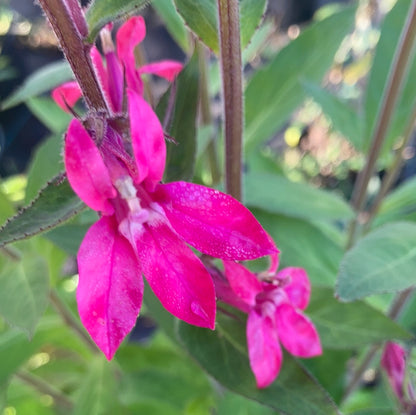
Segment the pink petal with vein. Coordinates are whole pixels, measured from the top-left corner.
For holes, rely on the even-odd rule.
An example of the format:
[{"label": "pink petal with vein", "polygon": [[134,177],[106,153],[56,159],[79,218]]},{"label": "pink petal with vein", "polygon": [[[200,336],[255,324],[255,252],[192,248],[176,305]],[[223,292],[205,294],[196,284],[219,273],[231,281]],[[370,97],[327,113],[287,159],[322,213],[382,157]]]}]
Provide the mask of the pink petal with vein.
[{"label": "pink petal with vein", "polygon": [[166,79],[171,82],[172,82],[182,69],[183,67],[182,63],[176,61],[168,60],[163,61],[150,63],[151,64],[144,65],[139,68],[139,73],[150,73]]},{"label": "pink petal with vein", "polygon": [[288,296],[291,303],[297,308],[303,310],[306,308],[309,303],[310,296],[311,290],[310,282],[306,272],[303,268],[287,267],[278,272],[275,279],[279,279],[283,280],[288,279],[289,283],[284,286],[284,290]]},{"label": "pink petal with vein", "polygon": [[65,111],[70,113],[69,108],[72,108],[75,104],[82,96],[82,92],[77,82],[75,81],[71,81],[63,84],[55,88],[52,92],[52,97],[59,107]]},{"label": "pink petal with vein", "polygon": [[319,337],[314,325],[306,316],[295,310],[290,304],[281,304],[276,309],[276,324],[280,340],[284,347],[293,355],[299,357],[313,357],[322,354],[322,350]]},{"label": "pink petal with vein", "polygon": [[[106,101],[108,103],[112,106],[108,82],[108,78],[107,71],[103,64],[103,59],[100,53],[94,45],[91,49],[90,54],[96,74]],[[115,108],[111,107],[112,111],[115,112]]]},{"label": "pink petal with vein", "polygon": [[232,289],[236,295],[249,305],[254,306],[256,302],[255,301],[256,295],[262,291],[262,285],[258,280],[255,275],[242,265],[232,261],[223,261],[224,265],[225,274],[229,282]]},{"label": "pink petal with vein", "polygon": [[146,34],[146,30],[144,20],[141,16],[137,16],[131,18],[121,26],[116,35],[117,47],[117,52],[119,59],[124,64],[126,78],[128,86],[141,95],[142,90],[142,82],[135,68],[135,62],[134,49],[144,38]]},{"label": "pink petal with vein", "polygon": [[251,368],[255,376],[258,388],[264,388],[271,384],[279,373],[282,362],[282,352],[279,343],[276,329],[271,318],[265,317],[253,310],[248,316],[247,325],[247,333],[248,351]]},{"label": "pink petal with vein", "polygon": [[162,179],[164,171],[166,156],[166,145],[163,130],[159,120],[150,105],[138,94],[130,89],[128,89],[128,109],[130,117],[130,125],[133,150],[138,170],[138,176],[135,181],[140,183],[147,179],[147,183],[148,190],[153,190],[154,186]]},{"label": "pink petal with vein", "polygon": [[73,119],[70,124],[65,139],[65,165],[68,178],[72,188],[83,201],[90,207],[95,210],[100,211],[107,216],[111,214],[115,211],[108,199],[116,197],[117,193],[112,185],[109,173],[99,152],[92,139],[82,125],[77,119]]},{"label": "pink petal with vein", "polygon": [[216,190],[199,185],[185,182],[175,182],[167,184],[160,185],[156,196],[163,207],[169,220],[176,231],[191,245],[202,252],[215,257],[227,260],[245,260],[252,259],[278,252],[274,244],[259,223],[247,208],[230,196]]},{"label": "pink petal with vein", "polygon": [[163,220],[144,225],[145,231],[138,235],[136,242],[138,257],[143,273],[152,289],[163,305],[170,313],[190,324],[203,327],[214,328],[216,307],[214,286],[210,276],[199,259],[195,255],[178,237]]},{"label": "pink petal with vein", "polygon": [[402,399],[404,395],[404,391],[403,388],[405,379],[406,371],[405,354],[405,350],[399,345],[395,343],[391,342],[387,342],[382,355],[381,360],[381,365],[387,373],[390,384],[394,392],[399,399]]},{"label": "pink petal with vein", "polygon": [[124,87],[124,78],[121,66],[115,53],[116,52],[110,52],[106,54],[108,81],[108,91],[110,99],[112,104],[112,108],[114,112],[121,112],[122,110]]},{"label": "pink petal with vein", "polygon": [[102,218],[89,229],[82,243],[78,253],[79,281],[77,291],[77,298],[79,314],[82,322],[96,344],[105,355],[108,360],[110,360],[125,337],[134,326],[141,306],[143,291],[143,281],[136,257],[128,241],[117,232],[117,224],[114,216]]}]

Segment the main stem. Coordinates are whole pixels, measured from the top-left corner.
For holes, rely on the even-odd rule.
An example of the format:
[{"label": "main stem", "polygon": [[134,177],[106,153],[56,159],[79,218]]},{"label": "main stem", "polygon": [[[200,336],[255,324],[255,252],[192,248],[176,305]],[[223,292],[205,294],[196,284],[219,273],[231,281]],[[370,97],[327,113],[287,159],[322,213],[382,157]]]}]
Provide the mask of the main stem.
[{"label": "main stem", "polygon": [[58,39],[63,52],[70,65],[78,83],[83,93],[84,98],[89,108],[98,111],[108,111],[107,106],[99,84],[97,80],[89,53],[91,45],[84,43],[86,22],[78,21],[83,17],[80,11],[74,13],[74,1],[68,6],[64,0],[38,0],[45,13]]},{"label": "main stem", "polygon": [[406,22],[401,35],[390,71],[387,83],[378,115],[371,142],[371,147],[367,159],[366,164],[359,176],[355,185],[352,198],[352,205],[357,210],[357,215],[355,220],[351,226],[349,241],[348,245],[351,246],[355,236],[355,231],[359,217],[364,205],[369,181],[375,169],[375,166],[389,127],[397,100],[402,87],[409,62],[412,56],[412,51],[416,34],[416,0],[413,0]]},{"label": "main stem", "polygon": [[242,194],[241,176],[242,174],[242,146],[243,124],[243,103],[242,80],[242,62],[241,55],[239,13],[239,4],[238,0],[218,0],[220,49],[223,92],[225,135],[225,169],[226,191],[237,199],[241,200]]}]

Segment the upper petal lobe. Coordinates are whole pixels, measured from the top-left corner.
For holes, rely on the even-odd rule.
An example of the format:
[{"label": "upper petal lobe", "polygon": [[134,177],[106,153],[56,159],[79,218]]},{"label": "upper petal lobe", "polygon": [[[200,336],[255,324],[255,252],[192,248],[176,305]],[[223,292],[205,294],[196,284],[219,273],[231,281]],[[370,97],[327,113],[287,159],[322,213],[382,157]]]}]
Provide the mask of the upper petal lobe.
[{"label": "upper petal lobe", "polygon": [[203,253],[226,260],[242,260],[253,259],[277,252],[276,248],[273,243],[259,223],[247,208],[230,196],[216,190],[199,185],[185,182],[174,182],[158,186],[156,197],[162,205],[170,222],[176,231],[191,245]]}]

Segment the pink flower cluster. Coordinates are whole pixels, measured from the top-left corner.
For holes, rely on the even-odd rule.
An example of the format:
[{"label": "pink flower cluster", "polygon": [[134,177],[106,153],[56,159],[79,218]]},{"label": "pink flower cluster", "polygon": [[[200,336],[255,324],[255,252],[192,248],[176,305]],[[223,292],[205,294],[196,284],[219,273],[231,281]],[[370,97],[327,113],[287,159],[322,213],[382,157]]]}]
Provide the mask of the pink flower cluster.
[{"label": "pink flower cluster", "polygon": [[[182,66],[178,62],[166,61],[135,68],[134,47],[145,37],[145,26],[142,17],[132,17],[117,32],[117,51],[113,46],[108,31],[104,43],[105,62],[96,48],[92,49],[92,59],[110,111],[108,115],[89,113],[84,121],[72,119],[65,138],[64,161],[69,182],[76,193],[91,208],[101,213],[101,217],[87,232],[78,253],[79,282],[77,293],[78,308],[81,320],[95,342],[109,360],[134,325],[141,306],[143,294],[143,274],[154,292],[166,309],[177,317],[193,325],[214,328],[216,305],[214,285],[210,275],[198,257],[187,244],[207,255],[229,261],[247,260],[276,253],[277,249],[256,219],[242,204],[224,193],[199,185],[185,182],[161,183],[165,167],[166,149],[163,129],[154,111],[142,96],[143,89],[142,72],[153,73],[172,81]],[[68,83],[56,89],[52,95],[63,108],[68,110],[82,94],[76,83]]]},{"label": "pink flower cluster", "polygon": [[319,336],[313,324],[303,313],[309,302],[311,286],[308,277],[304,269],[291,267],[285,268],[276,273],[278,265],[277,255],[273,255],[271,268],[264,274],[256,275],[240,264],[232,261],[224,261],[224,270],[226,281],[218,278],[218,274],[213,274],[217,292],[219,299],[230,304],[248,314],[246,332],[250,364],[259,388],[267,387],[278,375],[281,369],[282,359],[281,343],[290,354],[299,357],[307,358],[320,355],[322,351]]}]

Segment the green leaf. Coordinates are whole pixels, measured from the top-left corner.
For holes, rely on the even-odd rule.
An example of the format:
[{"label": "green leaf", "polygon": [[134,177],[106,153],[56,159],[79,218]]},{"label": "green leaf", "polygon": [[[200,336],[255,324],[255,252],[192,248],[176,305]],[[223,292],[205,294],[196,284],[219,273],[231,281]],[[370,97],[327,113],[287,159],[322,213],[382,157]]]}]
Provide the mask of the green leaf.
[{"label": "green leaf", "polygon": [[[196,157],[196,123],[198,103],[199,80],[198,63],[198,55],[195,53],[184,70],[180,74],[177,79],[175,88],[176,92],[172,117],[167,133],[173,137],[176,143],[168,143],[164,180],[168,181],[181,180],[192,180]],[[162,121],[170,107],[171,94],[173,90],[172,86],[165,95],[158,107],[157,112]]]},{"label": "green leaf", "polygon": [[48,138],[41,144],[37,150],[29,168],[28,175],[25,198],[25,203],[28,203],[35,198],[41,188],[44,187],[47,182],[64,170],[64,166],[61,153],[63,144],[61,136],[56,135]]},{"label": "green leaf", "polygon": [[246,175],[245,186],[246,204],[251,207],[260,208],[270,213],[283,214],[287,216],[309,220],[325,220],[330,221],[351,219],[354,215],[350,206],[342,199],[335,194],[321,189],[315,188],[307,184],[293,182],[282,176],[264,173],[250,173]]},{"label": "green leaf", "polygon": [[270,214],[256,209],[253,213],[273,238],[278,247],[281,252],[280,257],[282,266],[297,266],[305,268],[311,281],[313,284],[333,286],[338,271],[339,264],[343,255],[343,249],[317,228],[311,224],[307,222],[283,216]]},{"label": "green leaf", "polygon": [[416,275],[414,271],[416,267],[416,224],[408,222],[399,222],[386,225],[377,229],[358,241],[356,245],[346,253],[341,263],[337,284],[337,294],[341,300],[349,301],[375,294],[402,290],[416,284]]},{"label": "green leaf", "polygon": [[73,78],[72,72],[67,62],[56,62],[45,66],[44,66],[29,76],[22,85],[7,98],[3,102],[1,106],[1,110],[5,110],[15,106],[31,98],[39,95],[50,90],[56,86]]},{"label": "green leaf", "polygon": [[382,313],[364,302],[360,301],[349,304],[341,303],[334,298],[332,289],[320,287],[313,287],[311,301],[306,311],[307,314],[315,324],[321,338],[323,349],[353,349],[364,345],[387,340],[407,340],[411,338],[410,334],[400,326]]},{"label": "green leaf", "polygon": [[[219,53],[218,31],[217,14],[218,16],[217,0],[174,0],[177,10],[184,20],[187,26],[194,32],[197,37],[215,53]],[[267,4],[267,0],[240,0],[240,17],[241,47],[243,48],[247,45],[261,22]]]},{"label": "green leaf", "polygon": [[68,182],[64,176],[59,176],[51,181],[39,194],[37,198],[29,205],[23,209],[15,216],[9,219],[4,226],[0,228],[0,247],[12,242],[27,238],[34,235],[53,228],[64,222],[79,213],[85,206],[72,190]]},{"label": "green leaf", "polygon": [[63,111],[51,98],[41,97],[32,97],[26,101],[26,104],[30,110],[51,132],[56,133],[63,133],[72,118],[71,115]]},{"label": "green leaf", "polygon": [[362,135],[363,137],[363,121],[359,114],[344,101],[343,101],[318,85],[308,82],[304,82],[303,86],[305,90],[321,108],[324,114],[331,120],[333,128],[340,133],[358,150],[363,150]]},{"label": "green leaf", "polygon": [[283,124],[294,110],[301,104],[305,97],[301,81],[319,82],[330,66],[334,56],[342,40],[350,30],[354,20],[355,8],[347,8],[347,9],[313,24],[303,31],[300,36],[291,42],[277,54],[275,58],[264,68],[256,72],[247,85],[245,96],[246,112],[246,145],[250,148],[258,145],[271,137]]},{"label": "green leaf", "polygon": [[114,370],[111,363],[105,360],[104,356],[96,356],[90,363],[88,373],[84,380],[80,386],[79,392],[72,415],[95,415],[119,413],[117,401],[117,387]]},{"label": "green leaf", "polygon": [[266,11],[267,4],[267,0],[240,0],[240,20],[241,42],[242,48],[248,45],[253,35],[261,23],[261,22]]},{"label": "green leaf", "polygon": [[399,220],[408,220],[408,216],[416,214],[416,178],[411,178],[392,191],[383,201],[381,205],[380,210],[375,219],[374,224],[377,226],[390,221]]},{"label": "green leaf", "polygon": [[93,43],[100,30],[108,23],[119,19],[140,10],[148,4],[150,0],[93,0],[87,10],[86,17],[89,29],[89,34],[87,40],[89,43]]},{"label": "green leaf", "polygon": [[[397,1],[395,6],[385,18],[382,27],[379,41],[377,45],[376,51],[369,77],[364,104],[364,111],[366,123],[364,134],[364,139],[365,149],[369,148],[372,135],[373,134],[384,91],[387,86],[387,80],[390,70],[390,66],[393,61],[399,39],[409,12],[410,0]],[[398,100],[393,118],[384,145],[384,151],[389,151],[393,143],[402,133],[413,117],[414,109],[416,105],[416,86],[414,82],[416,75],[416,56],[410,63],[410,67],[405,80]]]},{"label": "green leaf", "polygon": [[[259,390],[256,386],[254,377],[251,372],[247,355],[236,348],[224,337],[217,332],[191,326],[181,322],[178,326],[178,333],[179,339],[191,355],[208,373],[222,385],[232,391],[261,403],[285,414],[292,415],[313,415],[317,414],[328,415],[338,413],[335,406],[325,392],[297,362],[294,358],[287,354],[284,354],[282,369],[276,381],[267,388]],[[242,324],[235,321],[235,330],[244,332],[246,327]]]},{"label": "green leaf", "polygon": [[10,217],[14,214],[14,209],[12,204],[6,195],[1,191],[0,192],[0,224],[2,224]]},{"label": "green leaf", "polygon": [[232,393],[228,391],[225,391],[223,398],[220,400],[216,414],[219,415],[253,415],[251,414],[260,415],[272,415],[277,413],[271,409],[261,405],[254,401],[245,398],[239,395]]},{"label": "green leaf", "polygon": [[8,384],[5,380],[4,382],[0,382],[0,411],[3,411],[6,405],[7,392]]},{"label": "green leaf", "polygon": [[158,13],[164,21],[169,32],[172,36],[185,52],[189,52],[190,48],[190,44],[187,30],[185,26],[183,21],[178,13],[172,0],[152,0],[152,6]]},{"label": "green leaf", "polygon": [[18,262],[14,262],[1,256],[0,261],[0,313],[8,323],[12,326],[25,330],[29,336],[32,336],[35,328],[48,303],[49,283],[49,275],[47,266],[45,260],[36,252],[29,252],[25,251],[23,255],[22,260]]}]

